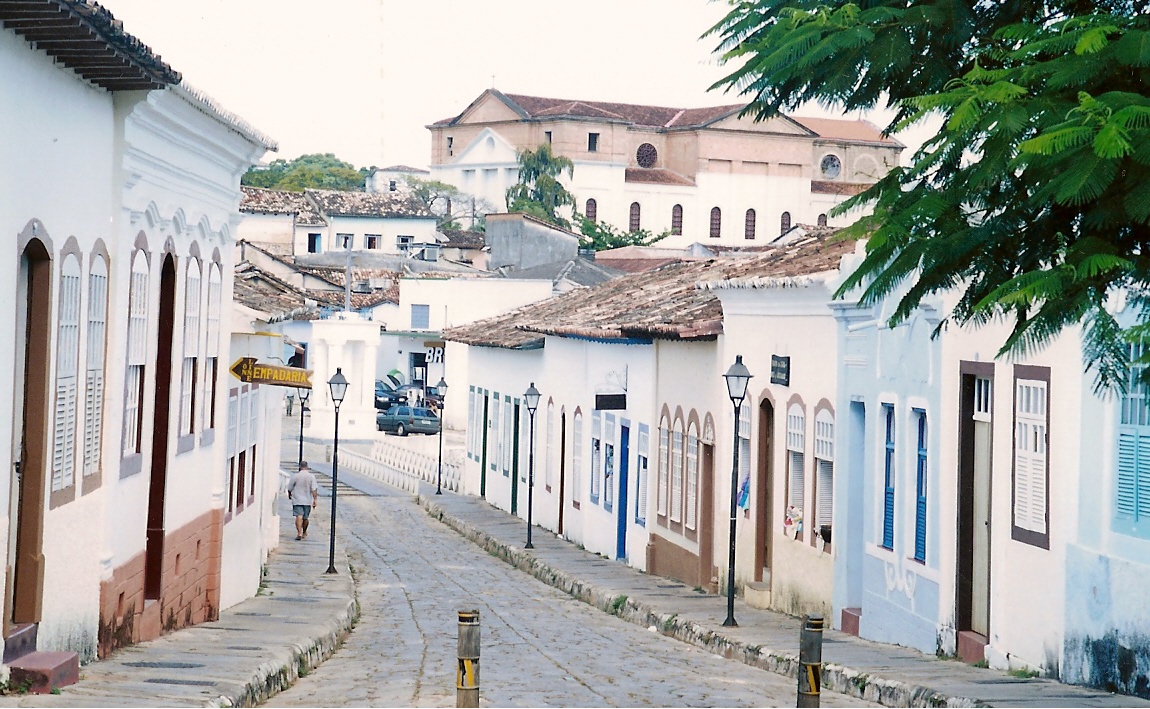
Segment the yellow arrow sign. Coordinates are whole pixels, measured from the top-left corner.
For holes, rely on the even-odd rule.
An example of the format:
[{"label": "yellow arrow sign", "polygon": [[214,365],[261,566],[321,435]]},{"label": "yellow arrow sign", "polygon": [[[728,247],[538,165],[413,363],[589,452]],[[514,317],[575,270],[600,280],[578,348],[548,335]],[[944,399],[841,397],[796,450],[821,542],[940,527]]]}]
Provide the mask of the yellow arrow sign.
[{"label": "yellow arrow sign", "polygon": [[242,382],[266,385],[302,388],[313,388],[310,380],[311,370],[284,366],[258,363],[256,359],[251,357],[243,357],[235,361],[230,368],[231,373]]}]

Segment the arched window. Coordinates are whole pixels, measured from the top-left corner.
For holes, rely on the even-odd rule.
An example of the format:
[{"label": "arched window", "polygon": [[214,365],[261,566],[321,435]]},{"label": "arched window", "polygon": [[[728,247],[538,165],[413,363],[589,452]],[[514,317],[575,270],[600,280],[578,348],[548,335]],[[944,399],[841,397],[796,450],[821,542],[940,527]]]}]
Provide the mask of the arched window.
[{"label": "arched window", "polygon": [[824,213],[818,215],[817,220],[817,225],[820,227],[827,227],[827,215]]},{"label": "arched window", "polygon": [[640,230],[640,206],[638,202],[634,202],[630,205],[629,226],[629,232],[635,232]]},{"label": "arched window", "polygon": [[591,198],[586,201],[585,211],[585,215],[588,220],[592,222],[597,222],[597,203],[595,199]]},{"label": "arched window", "polygon": [[552,482],[554,439],[554,406],[552,401],[549,401],[547,407],[546,432],[546,455],[544,468],[545,472],[545,489],[550,491]]},{"label": "arched window", "polygon": [[695,530],[697,522],[698,474],[698,440],[696,424],[692,422],[688,430],[686,460],[685,498],[684,525],[686,529]]},{"label": "arched window", "polygon": [[780,234],[784,234],[791,229],[791,216],[789,212],[783,212],[781,216],[780,225]]},{"label": "arched window", "polygon": [[683,210],[681,205],[677,204],[672,207],[671,226],[671,233],[674,235],[681,235],[682,233]]},{"label": "arched window", "polygon": [[822,526],[832,526],[833,520],[834,434],[834,415],[830,410],[823,408],[816,413],[815,426],[815,445],[814,450],[816,461],[815,510],[816,514],[812,534],[817,534]]},{"label": "arched window", "polygon": [[681,420],[677,419],[674,425],[672,441],[670,500],[670,521],[675,522],[681,522],[682,518],[684,459],[683,460],[684,444],[683,426]]},{"label": "arched window", "polygon": [[63,261],[60,277],[60,290],[57,321],[57,356],[56,387],[51,490],[55,492],[71,487],[74,483],[76,437],[80,310],[81,297],[80,286],[82,274],[79,259],[73,254],[68,254]]},{"label": "arched window", "polygon": [[755,239],[756,225],[756,213],[754,209],[747,209],[745,217],[745,239],[750,240]]},{"label": "arched window", "polygon": [[141,452],[141,419],[144,390],[143,381],[147,349],[149,266],[146,256],[143,251],[137,251],[133,258],[129,295],[127,362],[124,409],[124,429],[122,455],[127,456]]},{"label": "arched window", "polygon": [[93,260],[89,276],[87,338],[87,367],[85,393],[83,476],[99,473],[101,461],[102,422],[104,406],[104,375],[106,348],[108,271],[104,257],[98,257]]},{"label": "arched window", "polygon": [[810,525],[799,525],[804,518],[805,480],[805,413],[801,404],[795,403],[790,406],[787,415],[787,427],[786,440],[788,475],[787,516],[795,520],[793,527],[795,539],[802,539],[802,533],[798,531]]},{"label": "arched window", "polygon": [[718,206],[712,208],[710,215],[710,238],[719,238],[721,234],[721,210]]},{"label": "arched window", "polygon": [[664,518],[667,514],[668,503],[669,465],[670,458],[669,443],[670,433],[667,420],[664,416],[660,422],[659,435],[657,498],[657,514]]},{"label": "arched window", "polygon": [[576,410],[573,419],[572,444],[572,479],[571,498],[574,507],[578,508],[581,496],[582,439],[582,427],[583,419],[581,411]]},{"label": "arched window", "polygon": [[194,421],[197,380],[197,358],[199,346],[200,316],[200,284],[201,280],[200,261],[192,256],[188,261],[186,277],[184,341],[184,356],[182,366],[180,405],[180,435],[189,435],[195,431]]},{"label": "arched window", "polygon": [[207,328],[205,348],[205,383],[206,399],[202,408],[205,429],[214,428],[216,423],[216,403],[217,393],[220,319],[222,292],[222,278],[220,264],[213,262],[209,268],[207,303]]}]

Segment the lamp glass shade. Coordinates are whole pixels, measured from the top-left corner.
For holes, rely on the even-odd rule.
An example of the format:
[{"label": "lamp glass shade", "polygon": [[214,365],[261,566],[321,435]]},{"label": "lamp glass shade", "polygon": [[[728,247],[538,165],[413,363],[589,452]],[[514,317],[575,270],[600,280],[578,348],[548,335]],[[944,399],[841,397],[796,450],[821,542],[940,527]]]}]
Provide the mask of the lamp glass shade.
[{"label": "lamp glass shade", "polygon": [[305,388],[301,387],[297,388],[299,399],[305,403],[310,398],[311,390],[310,388]]},{"label": "lamp glass shade", "polygon": [[734,363],[723,376],[726,381],[729,396],[732,402],[738,403],[745,399],[747,388],[752,375],[743,363],[741,355],[737,355]]},{"label": "lamp glass shade", "polygon": [[342,373],[341,368],[337,368],[335,375],[328,381],[333,402],[340,403],[344,400],[348,385],[348,381]]},{"label": "lamp glass shade", "polygon": [[445,397],[447,392],[448,386],[444,378],[442,376],[436,387],[437,392],[440,397]]},{"label": "lamp glass shade", "polygon": [[536,411],[538,407],[540,399],[540,393],[534,386],[533,381],[524,394],[526,405],[530,412]]}]

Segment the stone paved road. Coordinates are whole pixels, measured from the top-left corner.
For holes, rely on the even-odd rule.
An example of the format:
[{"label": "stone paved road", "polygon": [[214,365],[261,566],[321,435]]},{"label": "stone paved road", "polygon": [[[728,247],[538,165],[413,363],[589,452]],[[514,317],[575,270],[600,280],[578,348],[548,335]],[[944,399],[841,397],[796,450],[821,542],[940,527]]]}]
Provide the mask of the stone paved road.
[{"label": "stone paved road", "polygon": [[[340,483],[340,530],[357,576],[362,618],[344,646],[328,661],[287,691],[272,698],[267,706],[455,706],[456,610],[479,608],[482,627],[481,693],[483,706],[794,706],[795,681],[718,657],[605,614],[529,577],[487,554],[430,517],[405,494],[381,486],[363,485],[370,495],[345,489]],[[823,706],[860,706],[860,700],[829,693],[822,695]],[[326,535],[315,530],[303,544],[326,544]]]}]

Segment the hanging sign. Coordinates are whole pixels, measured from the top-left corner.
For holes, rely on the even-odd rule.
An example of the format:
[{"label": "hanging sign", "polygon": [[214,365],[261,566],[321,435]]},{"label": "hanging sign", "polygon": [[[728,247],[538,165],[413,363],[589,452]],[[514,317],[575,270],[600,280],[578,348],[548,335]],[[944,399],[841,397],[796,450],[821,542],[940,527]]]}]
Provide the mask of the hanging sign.
[{"label": "hanging sign", "polygon": [[790,356],[784,356],[772,355],[771,362],[771,371],[770,382],[773,384],[779,384],[785,386],[789,386],[790,374]]}]

